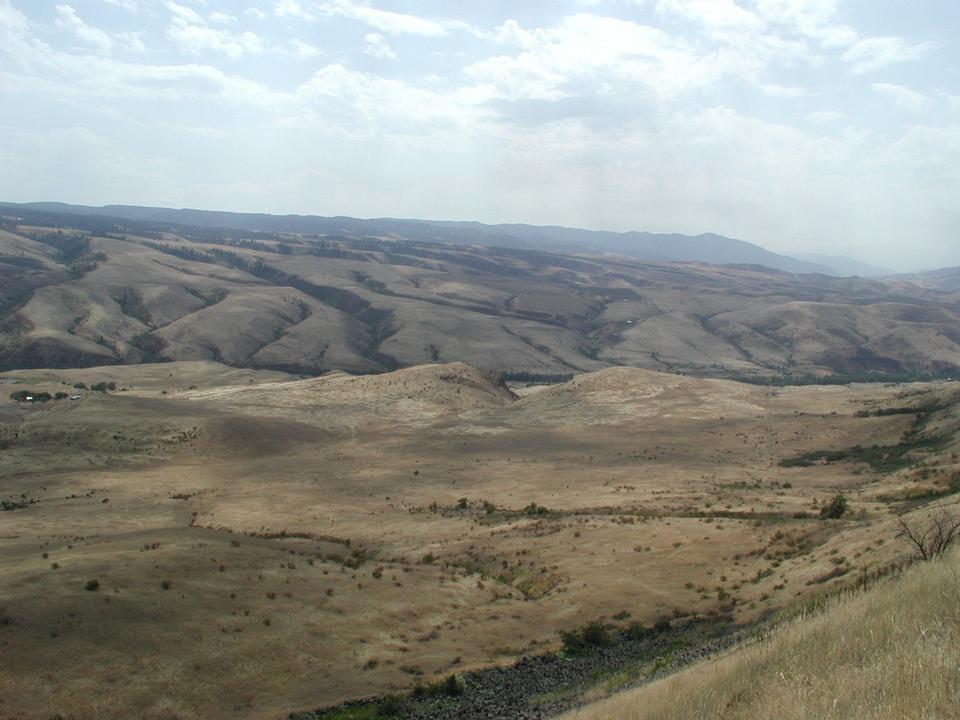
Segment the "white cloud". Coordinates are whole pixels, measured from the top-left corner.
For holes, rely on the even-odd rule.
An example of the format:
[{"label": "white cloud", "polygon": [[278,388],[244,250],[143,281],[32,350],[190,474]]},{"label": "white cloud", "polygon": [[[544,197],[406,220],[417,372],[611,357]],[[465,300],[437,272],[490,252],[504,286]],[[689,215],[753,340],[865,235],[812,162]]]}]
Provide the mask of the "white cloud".
[{"label": "white cloud", "polygon": [[264,20],[269,16],[264,11],[258,8],[254,7],[250,7],[243,11],[245,15],[252,17],[257,20]]},{"label": "white cloud", "polygon": [[334,0],[322,6],[323,11],[330,15],[339,15],[366,23],[378,30],[392,35],[409,34],[434,37],[446,35],[448,30],[442,22],[428,19],[413,15],[377,9],[365,4],[351,0]]},{"label": "white cloud", "polygon": [[397,148],[411,144],[428,147],[436,146],[444,137],[454,144],[468,142],[467,138],[479,129],[490,113],[478,105],[469,93],[458,90],[446,91],[357,71],[334,62],[323,67],[284,99],[284,113],[276,115],[278,125],[303,131],[320,129],[330,137],[391,139]]},{"label": "white cloud", "polygon": [[61,29],[70,32],[86,45],[104,54],[108,53],[118,45],[123,49],[142,53],[146,48],[141,38],[143,33],[126,31],[111,35],[100,29],[85,23],[78,15],[72,6],[65,4],[56,5],[57,15],[56,26]]},{"label": "white cloud", "polygon": [[116,36],[121,42],[123,47],[126,49],[137,52],[145,52],[147,49],[141,38],[143,33],[139,32],[123,32]]},{"label": "white cloud", "polygon": [[822,111],[816,111],[808,113],[805,117],[807,121],[818,124],[829,124],[841,120],[845,117],[843,113],[831,110],[824,110]]},{"label": "white cloud", "polygon": [[293,48],[293,54],[300,59],[310,59],[319,57],[322,53],[319,47],[302,41],[298,39],[294,39],[291,44]]},{"label": "white cloud", "polygon": [[892,101],[902,108],[913,111],[917,111],[922,109],[927,105],[928,97],[921,93],[901,85],[885,83],[871,83],[871,89],[878,95]]},{"label": "white cloud", "polygon": [[277,0],[274,6],[273,13],[276,16],[282,18],[289,18],[305,20],[314,20],[315,18],[310,12],[306,11],[298,0]]},{"label": "white cloud", "polygon": [[[721,71],[718,75],[736,75],[744,82],[755,85],[764,94],[796,97],[800,94],[794,89],[787,91],[782,84],[771,82],[767,78],[771,69],[779,65],[792,66],[800,64],[815,66],[823,63],[822,55],[793,24],[787,23],[784,17],[770,8],[749,9],[733,0],[657,0],[656,9],[657,17],[665,21],[680,20],[690,25],[714,46],[713,52]],[[700,52],[705,62],[708,58],[706,50],[701,45]]]},{"label": "white cloud", "polygon": [[363,52],[367,55],[380,59],[394,60],[397,56],[391,48],[385,41],[382,35],[378,33],[369,33],[364,36],[365,46]]},{"label": "white cloud", "polygon": [[182,22],[174,22],[167,30],[167,36],[176,43],[182,51],[198,55],[202,54],[207,51],[214,51],[221,52],[231,58],[236,59],[248,54],[258,54],[264,52],[264,42],[257,34],[248,31],[236,34],[226,31],[199,25],[194,25]]},{"label": "white cloud", "polygon": [[838,21],[838,0],[755,0],[758,13],[771,23],[787,28],[791,31],[819,42],[826,47],[842,47],[850,44],[856,40],[857,34],[854,29]]},{"label": "white cloud", "polygon": [[737,29],[754,33],[766,29],[766,24],[762,18],[737,4],[734,0],[658,0],[656,6],[657,12],[664,14],[672,14],[687,20],[700,23],[710,29],[719,30]]},{"label": "white cloud", "polygon": [[214,11],[208,15],[208,19],[212,22],[219,24],[228,25],[237,23],[237,17],[218,11]]},{"label": "white cloud", "polygon": [[496,38],[519,46],[523,51],[515,55],[501,55],[474,63],[464,68],[467,75],[487,88],[492,98],[515,99],[555,99],[605,87],[612,89],[610,84],[639,86],[663,96],[706,84],[732,71],[736,60],[725,56],[701,54],[690,44],[655,27],[591,14],[577,14],[564,19],[557,26],[526,31],[512,19],[498,29]]},{"label": "white cloud", "polygon": [[97,28],[87,24],[80,18],[72,6],[64,4],[56,5],[57,17],[56,26],[72,33],[83,43],[103,53],[109,52],[113,46],[113,41],[109,34]]},{"label": "white cloud", "polygon": [[806,88],[794,86],[786,86],[774,83],[761,83],[759,87],[761,91],[770,96],[775,97],[790,99],[800,98],[809,96],[809,92]]},{"label": "white cloud", "polygon": [[177,3],[170,0],[165,0],[164,4],[167,9],[177,18],[188,23],[201,24],[203,21],[199,14],[191,8]]},{"label": "white cloud", "polygon": [[862,74],[886,67],[892,64],[917,60],[936,47],[935,43],[927,42],[912,44],[902,37],[888,36],[866,38],[858,41],[843,54],[843,59],[851,63],[851,69],[854,74]]},{"label": "white cloud", "polygon": [[[172,14],[171,22],[167,29],[166,34],[178,47],[182,51],[197,55],[210,51],[220,52],[231,58],[236,59],[248,54],[258,54],[264,52],[265,44],[257,34],[249,31],[234,33],[228,30],[209,27],[197,13],[192,9],[167,0],[166,5]],[[210,17],[212,21],[222,23],[235,21],[233,17],[215,11]]]},{"label": "white cloud", "polygon": [[137,0],[102,0],[107,4],[120,8],[132,13],[138,13],[141,9]]}]

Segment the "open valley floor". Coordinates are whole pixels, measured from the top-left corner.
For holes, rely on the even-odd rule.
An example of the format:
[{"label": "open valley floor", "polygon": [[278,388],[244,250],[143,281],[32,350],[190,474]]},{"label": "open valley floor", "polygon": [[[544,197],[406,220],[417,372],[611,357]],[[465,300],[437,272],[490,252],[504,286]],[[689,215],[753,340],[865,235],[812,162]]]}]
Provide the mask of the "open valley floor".
[{"label": "open valley floor", "polygon": [[[618,629],[697,619],[745,623],[883,568],[907,551],[896,538],[899,514],[956,491],[960,387],[951,382],[769,387],[615,367],[581,375],[566,383],[512,388],[463,363],[418,366],[381,375],[302,378],[278,372],[235,369],[211,362],[9,372],[0,411],[2,622],[0,626],[0,716],[15,718],[268,718],[397,691],[477,668],[511,663],[560,648],[560,635],[596,620]],[[17,390],[74,396],[32,404],[7,398]],[[840,494],[848,506],[832,519],[831,500]],[[98,383],[113,383],[113,391],[83,390]]]}]

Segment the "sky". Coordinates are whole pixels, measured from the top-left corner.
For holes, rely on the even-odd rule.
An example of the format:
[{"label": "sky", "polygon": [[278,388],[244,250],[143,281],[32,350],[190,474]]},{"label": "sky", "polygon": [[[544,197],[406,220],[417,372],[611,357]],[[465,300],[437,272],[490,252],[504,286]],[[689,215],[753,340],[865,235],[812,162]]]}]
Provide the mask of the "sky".
[{"label": "sky", "polygon": [[842,254],[899,271],[960,264],[960,10],[956,0],[134,0],[0,0],[0,200],[149,205],[255,212],[520,222],[615,230],[725,234],[781,252]]}]

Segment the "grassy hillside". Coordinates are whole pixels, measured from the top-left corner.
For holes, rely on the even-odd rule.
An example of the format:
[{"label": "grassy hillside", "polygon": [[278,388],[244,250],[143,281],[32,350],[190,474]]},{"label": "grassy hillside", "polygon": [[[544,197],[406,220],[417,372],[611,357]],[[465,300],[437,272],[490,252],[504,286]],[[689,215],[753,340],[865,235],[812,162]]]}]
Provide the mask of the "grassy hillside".
[{"label": "grassy hillside", "polygon": [[[960,386],[953,382],[776,388],[618,367],[578,376],[570,382],[512,393],[487,373],[453,362],[363,376],[336,373],[309,379],[206,362],[11,371],[0,401],[0,609],[0,699],[0,716],[29,717],[260,720],[386,693],[559,649],[562,634],[596,620],[618,637],[666,618],[680,626],[700,617],[720,629],[751,622],[882,568],[904,551],[894,539],[899,513],[923,513],[921,504],[954,495],[960,475]],[[473,717],[517,720],[580,687],[564,674],[553,688],[519,688],[525,703]],[[25,404],[9,397],[22,391],[83,396]],[[839,518],[823,512],[840,493],[850,506]],[[470,685],[464,701],[484,698]],[[105,382],[115,390],[83,390]]]},{"label": "grassy hillside", "polygon": [[185,228],[119,227],[96,218],[77,218],[82,227],[55,227],[9,223],[0,234],[0,368],[78,367],[178,360],[211,360],[235,366],[314,374],[333,369],[371,373],[426,363],[463,361],[492,372],[565,375],[621,365],[694,375],[776,379],[834,375],[891,378],[960,374],[960,302],[955,294],[920,285],[792,274],[761,267],[642,261],[618,256],[563,255],[538,251],[406,241],[391,236],[357,238]]},{"label": "grassy hillside", "polygon": [[915,565],[900,577],[891,578],[873,587],[833,598],[822,612],[816,611],[801,615],[757,643],[636,690],[631,691],[565,716],[567,720],[665,720],[781,718],[785,720],[892,720],[956,718],[960,700],[960,552],[955,551],[941,560]]}]

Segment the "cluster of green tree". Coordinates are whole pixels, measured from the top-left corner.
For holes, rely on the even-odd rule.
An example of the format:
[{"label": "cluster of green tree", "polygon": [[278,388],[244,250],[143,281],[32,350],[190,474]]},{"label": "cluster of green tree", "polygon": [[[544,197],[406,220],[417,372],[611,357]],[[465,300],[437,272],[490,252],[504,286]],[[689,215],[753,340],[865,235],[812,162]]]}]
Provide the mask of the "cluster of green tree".
[{"label": "cluster of green tree", "polygon": [[250,264],[240,256],[234,252],[223,250],[220,248],[210,248],[209,253],[216,261],[228,266],[243,270],[249,270]]},{"label": "cluster of green tree", "polygon": [[[225,228],[208,228],[189,226],[175,226],[180,228],[179,235],[193,241],[206,244],[214,244],[237,245],[244,242],[269,241],[282,241],[283,237],[275,233],[271,232]],[[251,249],[261,249],[252,246]],[[289,237],[285,241],[290,242]],[[262,251],[270,252],[270,249]]]},{"label": "cluster of green tree", "polygon": [[201,251],[191,248],[176,246],[148,241],[142,241],[143,245],[157,251],[189,261],[205,263],[214,263],[215,259],[205,251]]},{"label": "cluster of green tree", "polygon": [[873,417],[881,417],[904,414],[919,415],[932,412],[942,409],[945,407],[937,403],[930,403],[920,406],[910,406],[900,407],[882,408],[875,410],[861,410],[856,412],[855,415],[860,418]]},{"label": "cluster of green tree", "polygon": [[152,318],[148,309],[143,301],[142,295],[136,289],[126,289],[120,294],[114,297],[123,314],[136,319],[145,325],[151,325]]},{"label": "cluster of green tree", "polygon": [[362,262],[368,262],[371,258],[360,253],[347,251],[341,248],[339,244],[330,239],[321,238],[312,241],[307,252],[312,256],[354,260]]},{"label": "cluster of green tree", "polygon": [[93,216],[45,211],[27,208],[17,207],[15,212],[23,220],[23,224],[57,228],[66,228],[85,231],[95,235],[104,235],[110,232],[129,230],[142,234],[149,230],[160,230],[164,228],[153,224],[141,223],[103,216]]},{"label": "cluster of green tree", "polygon": [[819,376],[810,374],[767,376],[743,375],[729,375],[729,379],[750,384],[779,387],[790,386],[829,385],[845,385],[853,383],[900,383],[923,382],[960,378],[960,365],[953,368],[937,372],[912,372],[888,373],[873,371],[858,373],[840,373],[824,376]]},{"label": "cluster of green tree", "polygon": [[[103,381],[90,385],[89,388],[92,391],[104,392],[116,390],[116,383],[113,381]],[[74,383],[74,388],[81,389],[88,389],[86,384],[82,382]]]},{"label": "cluster of green tree", "polygon": [[58,400],[67,398],[69,396],[64,392],[57,392],[52,395],[48,392],[36,392],[28,390],[18,390],[10,395],[12,400],[20,402],[28,401],[44,403],[54,399]]},{"label": "cluster of green tree", "polygon": [[501,373],[500,379],[504,382],[524,382],[534,384],[558,384],[570,381],[574,376],[572,373],[568,374],[551,374],[524,372],[507,372]]},{"label": "cluster of green tree", "polygon": [[31,238],[53,248],[57,251],[58,260],[65,264],[71,263],[89,253],[90,245],[89,237],[82,233],[64,233],[61,229],[48,233],[32,233]]}]

